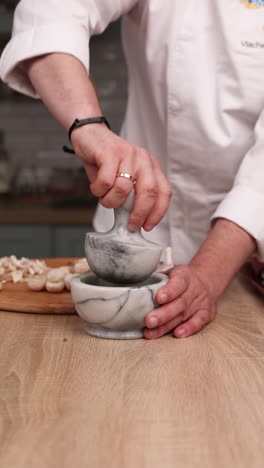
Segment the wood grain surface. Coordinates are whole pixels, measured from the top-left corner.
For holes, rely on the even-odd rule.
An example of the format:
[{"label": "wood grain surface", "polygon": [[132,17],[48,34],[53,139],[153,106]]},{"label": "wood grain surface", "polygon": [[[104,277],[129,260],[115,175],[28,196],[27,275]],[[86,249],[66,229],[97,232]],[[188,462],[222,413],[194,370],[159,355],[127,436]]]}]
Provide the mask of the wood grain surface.
[{"label": "wood grain surface", "polygon": [[[74,306],[71,297],[71,293],[66,290],[60,293],[52,293],[45,291],[34,292],[30,290],[26,282],[16,283],[9,282],[4,284],[3,288],[0,292],[0,310],[12,312],[34,313],[49,314],[76,314]],[[52,258],[48,259],[45,259],[47,265],[54,268],[62,266],[71,265],[78,259],[75,258]]]},{"label": "wood grain surface", "polygon": [[219,304],[217,319],[192,338],[178,340],[169,335],[153,342],[144,340],[126,341],[103,340],[86,336],[83,331],[84,324],[78,316],[51,316],[0,313],[0,468],[103,468],[264,468],[264,301],[249,285],[236,280],[227,291]]}]

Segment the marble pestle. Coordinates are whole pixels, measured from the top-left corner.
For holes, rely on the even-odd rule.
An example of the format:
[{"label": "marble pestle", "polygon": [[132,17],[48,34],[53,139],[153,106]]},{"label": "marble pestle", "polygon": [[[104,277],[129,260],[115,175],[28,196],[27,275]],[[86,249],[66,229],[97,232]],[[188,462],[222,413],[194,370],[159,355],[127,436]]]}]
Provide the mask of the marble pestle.
[{"label": "marble pestle", "polygon": [[133,207],[134,197],[134,189],[125,202],[118,208],[114,210],[115,223],[111,230],[105,233],[87,233],[85,243],[85,255],[92,271],[99,277],[111,283],[128,284],[140,283],[148,278],[155,270],[160,260],[162,250],[160,246],[145,239],[140,230],[134,233],[129,232],[128,227],[128,219]]}]

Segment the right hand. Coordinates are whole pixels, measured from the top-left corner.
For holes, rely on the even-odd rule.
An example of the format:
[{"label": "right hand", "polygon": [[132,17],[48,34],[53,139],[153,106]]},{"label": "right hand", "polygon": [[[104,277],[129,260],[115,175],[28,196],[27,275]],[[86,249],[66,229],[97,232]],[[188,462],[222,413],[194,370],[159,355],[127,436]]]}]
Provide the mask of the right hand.
[{"label": "right hand", "polygon": [[156,159],[144,149],[131,144],[111,131],[103,124],[92,124],[75,129],[71,137],[73,147],[75,152],[82,161],[88,177],[91,183],[91,192],[99,199],[101,204],[107,208],[115,208],[121,205],[126,199],[133,187],[132,181],[122,177],[117,177],[117,173],[124,172],[128,173],[136,180],[135,189],[135,199],[133,209],[129,219],[129,229],[134,232],[142,227],[148,232],[159,223],[167,211],[171,194],[171,188]]}]

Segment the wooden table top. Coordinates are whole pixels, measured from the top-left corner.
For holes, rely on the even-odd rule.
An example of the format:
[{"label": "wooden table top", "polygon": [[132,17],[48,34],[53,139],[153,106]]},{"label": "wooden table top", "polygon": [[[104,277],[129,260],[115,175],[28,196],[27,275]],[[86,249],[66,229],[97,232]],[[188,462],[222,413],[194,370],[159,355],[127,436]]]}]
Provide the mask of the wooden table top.
[{"label": "wooden table top", "polygon": [[143,339],[134,341],[107,341],[86,336],[83,331],[84,324],[78,316],[45,316],[1,312],[0,319],[0,464],[3,468],[176,468],[263,468],[264,458],[264,300],[239,280],[235,280],[220,302],[216,320],[195,336],[181,340],[168,336],[152,342]]}]

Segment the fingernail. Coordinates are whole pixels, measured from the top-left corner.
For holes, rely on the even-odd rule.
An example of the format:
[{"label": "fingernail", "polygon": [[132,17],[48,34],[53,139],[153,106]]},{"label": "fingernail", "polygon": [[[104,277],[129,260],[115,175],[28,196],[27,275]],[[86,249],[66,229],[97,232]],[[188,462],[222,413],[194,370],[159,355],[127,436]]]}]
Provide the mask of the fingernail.
[{"label": "fingernail", "polygon": [[184,337],[186,334],[186,330],[182,328],[181,327],[178,331],[177,329],[177,336],[182,337]]},{"label": "fingernail", "polygon": [[163,292],[159,294],[159,301],[162,303],[164,303],[168,301],[168,294],[164,292]]},{"label": "fingernail", "polygon": [[128,224],[128,228],[130,232],[135,232],[139,229],[138,228],[136,225],[132,224]]},{"label": "fingernail", "polygon": [[158,326],[158,318],[155,316],[154,316],[150,318],[149,321],[150,327],[154,328]]},{"label": "fingernail", "polygon": [[147,231],[151,231],[154,227],[154,225],[153,224],[149,224],[145,226],[144,225],[144,230]]}]

